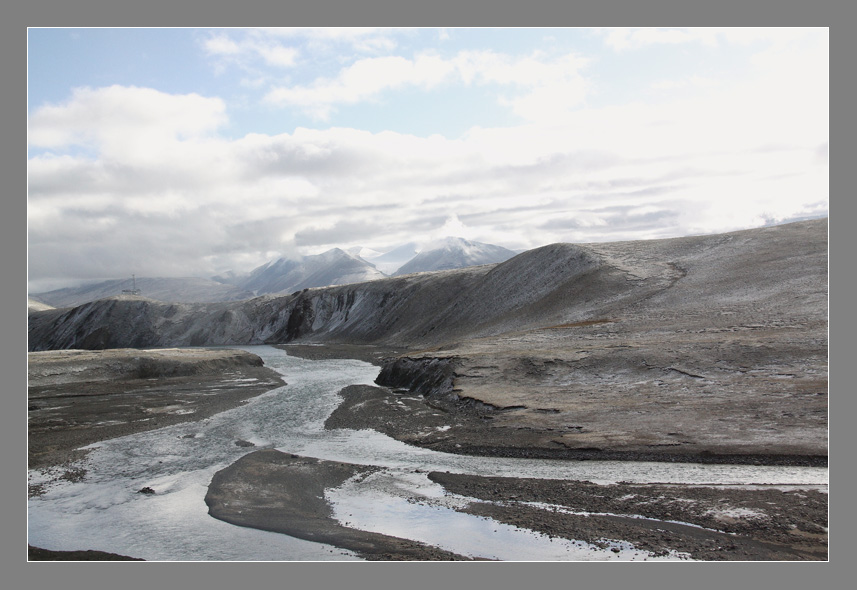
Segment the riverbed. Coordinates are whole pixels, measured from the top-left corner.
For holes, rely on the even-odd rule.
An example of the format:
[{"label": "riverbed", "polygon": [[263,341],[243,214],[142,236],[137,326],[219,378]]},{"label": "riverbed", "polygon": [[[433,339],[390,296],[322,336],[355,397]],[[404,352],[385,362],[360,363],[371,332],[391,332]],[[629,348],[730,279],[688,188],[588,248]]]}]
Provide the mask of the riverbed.
[{"label": "riverbed", "polygon": [[265,365],[281,373],[288,384],[254,398],[244,405],[201,420],[95,443],[83,461],[86,476],[79,481],[57,481],[47,473],[30,471],[30,484],[45,483],[44,493],[29,500],[29,544],[53,550],[97,549],[150,560],[175,561],[357,560],[361,557],[350,550],[258,529],[233,525],[210,517],[204,498],[214,475],[255,450],[272,449],[298,456],[375,467],[371,474],[354,477],[324,494],[336,520],[353,528],[411,539],[471,558],[510,560],[577,560],[688,559],[680,552],[649,553],[620,538],[602,544],[557,537],[487,516],[488,510],[475,510],[472,496],[451,492],[428,476],[432,473],[587,482],[593,485],[663,484],[776,489],[786,492],[827,492],[827,468],[611,461],[569,461],[476,457],[443,453],[407,445],[373,430],[324,429],[325,421],[341,402],[340,391],[349,385],[373,385],[379,367],[357,360],[312,360],[293,357],[272,346],[241,347],[263,358]]}]

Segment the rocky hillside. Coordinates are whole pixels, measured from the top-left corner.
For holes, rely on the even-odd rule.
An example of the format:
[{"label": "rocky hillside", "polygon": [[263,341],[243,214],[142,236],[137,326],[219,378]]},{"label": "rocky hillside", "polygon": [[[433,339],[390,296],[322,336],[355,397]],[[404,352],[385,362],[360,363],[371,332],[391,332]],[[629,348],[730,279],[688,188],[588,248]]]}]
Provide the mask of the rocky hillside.
[{"label": "rocky hillside", "polygon": [[[412,275],[343,286],[304,290],[287,296],[268,296],[242,302],[207,304],[168,304],[129,294],[93,302],[75,308],[44,311],[30,315],[30,350],[73,348],[94,349],[124,347],[181,346],[303,341],[324,342],[394,343],[405,346],[442,342],[450,338],[496,333],[545,320],[558,321],[582,317],[601,305],[630,292],[624,279],[616,280],[609,268],[597,273],[600,261],[582,247],[564,244],[530,251],[503,264]],[[556,295],[585,293],[573,308],[568,308]],[[598,297],[599,290],[611,289],[611,297]]]},{"label": "rocky hillside", "polygon": [[368,282],[305,290],[285,296],[268,296],[245,301],[202,304],[158,302],[147,298],[126,295],[93,302],[71,309],[47,310],[30,314],[29,350],[241,344],[301,341],[310,342],[379,343],[411,347],[433,346],[524,330],[622,318],[623,322],[642,321],[697,330],[724,325],[775,323],[785,325],[814,323],[827,326],[827,220],[823,219],[718,235],[662,240],[586,245],[556,244],[531,250],[498,264],[388,278]]}]

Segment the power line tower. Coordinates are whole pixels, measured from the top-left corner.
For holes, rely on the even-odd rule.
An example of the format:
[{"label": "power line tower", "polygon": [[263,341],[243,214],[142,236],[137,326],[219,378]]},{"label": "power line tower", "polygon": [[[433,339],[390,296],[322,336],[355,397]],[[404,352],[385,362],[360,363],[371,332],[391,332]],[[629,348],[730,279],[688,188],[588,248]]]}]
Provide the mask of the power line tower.
[{"label": "power line tower", "polygon": [[136,275],[132,274],[133,288],[131,289],[126,289],[122,290],[122,294],[138,295],[140,294],[140,290],[136,288],[136,281],[135,276]]}]

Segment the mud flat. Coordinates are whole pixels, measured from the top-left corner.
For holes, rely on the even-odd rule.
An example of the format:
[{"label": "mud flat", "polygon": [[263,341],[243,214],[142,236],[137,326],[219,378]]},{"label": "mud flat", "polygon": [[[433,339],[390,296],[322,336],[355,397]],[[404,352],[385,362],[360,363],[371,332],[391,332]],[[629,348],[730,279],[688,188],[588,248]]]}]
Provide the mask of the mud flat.
[{"label": "mud flat", "polygon": [[[258,356],[244,351],[223,349],[115,349],[106,351],[65,350],[28,353],[28,459],[30,469],[52,470],[61,479],[80,479],[86,474],[76,463],[86,452],[77,449],[95,442],[178,423],[199,420],[236,406],[251,398],[285,384],[278,373],[266,367]],[[30,488],[30,494],[40,493],[40,487]]]},{"label": "mud flat", "polygon": [[687,555],[692,559],[709,561],[730,560],[777,560],[794,561],[827,559],[827,494],[817,490],[760,486],[755,489],[737,489],[726,486],[650,485],[631,484],[599,485],[589,482],[475,476],[432,472],[428,477],[450,492],[476,498],[464,511],[546,534],[604,546],[607,539],[620,539],[629,543],[642,555],[661,556],[672,552]]},{"label": "mud flat", "polygon": [[138,558],[134,558],[113,553],[92,550],[72,551],[60,551],[48,550],[28,545],[28,561],[144,561]]},{"label": "mud flat", "polygon": [[354,475],[370,472],[375,468],[282,453],[269,449],[250,453],[216,474],[212,480],[205,499],[211,516],[233,524],[286,534],[298,538],[332,545],[351,550],[365,559],[398,561],[403,560],[463,560],[468,558],[418,542],[382,534],[364,531],[343,525],[332,517],[332,509],[324,498],[324,489],[338,486]]},{"label": "mud flat", "polygon": [[390,359],[409,352],[406,347],[398,347],[394,348],[380,345],[352,344],[309,344],[291,343],[289,344],[275,344],[274,347],[285,351],[288,355],[311,360],[338,359],[355,359],[381,366]]},{"label": "mud flat", "polygon": [[[827,494],[810,486],[736,486],[622,483],[603,485],[582,481],[479,476],[435,471],[425,477],[442,486],[445,494],[457,496],[455,511],[536,532],[554,540],[568,541],[594,551],[623,553],[626,559],[642,560],[662,558],[713,561],[818,561],[827,559]],[[324,492],[356,477],[365,478],[381,468],[318,459],[262,449],[247,455],[214,476],[205,499],[211,516],[233,524],[272,531],[351,550],[365,559],[424,561],[474,559],[423,543],[352,527],[337,518]],[[426,498],[419,494],[406,498],[409,503],[426,503]]]}]

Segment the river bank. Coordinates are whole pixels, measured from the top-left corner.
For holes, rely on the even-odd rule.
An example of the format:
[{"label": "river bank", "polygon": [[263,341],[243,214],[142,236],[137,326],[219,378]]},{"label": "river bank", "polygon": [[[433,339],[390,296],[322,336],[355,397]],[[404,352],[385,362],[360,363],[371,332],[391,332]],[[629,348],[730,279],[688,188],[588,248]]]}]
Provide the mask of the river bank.
[{"label": "river bank", "polygon": [[246,455],[214,476],[206,494],[205,501],[212,516],[233,524],[286,534],[298,538],[332,545],[354,551],[357,555],[370,560],[397,561],[406,560],[429,561],[470,560],[463,556],[428,545],[410,540],[349,527],[333,518],[330,504],[325,499],[325,490],[336,487],[355,476],[372,472],[376,468],[333,461],[327,461],[269,450],[260,450]]},{"label": "river bank", "polygon": [[[343,402],[328,420],[328,427],[371,428],[406,443],[443,452],[485,456],[585,460],[667,461],[732,464],[827,466],[827,378],[768,378],[763,386],[743,390],[739,404],[731,392],[740,385],[686,377],[674,369],[668,379],[690,381],[689,385],[670,383],[654,394],[650,383],[637,381],[632,388],[605,373],[603,363],[651,368],[625,358],[638,352],[577,341],[569,344],[569,335],[540,330],[514,336],[514,348],[499,338],[461,344],[444,350],[412,351],[365,345],[276,345],[292,356],[317,360],[354,358],[377,365],[382,369],[376,381],[383,387],[349,387],[342,391]],[[561,360],[570,347],[578,357],[600,356],[605,360],[576,365],[573,360]],[[586,394],[574,392],[568,382],[558,387],[561,376],[565,381],[580,380]],[[625,382],[630,381],[627,368],[615,370]],[[538,341],[542,348],[522,346],[524,340]],[[754,375],[756,384],[764,379]],[[659,379],[654,389],[664,385]]]},{"label": "river bank", "polygon": [[[431,473],[430,478],[450,492],[478,499],[462,511],[554,536],[603,544],[605,538],[622,539],[652,557],[679,553],[703,560],[827,560],[827,499],[826,489],[782,489],[774,486],[748,487],[673,485],[594,484],[590,482],[510,478],[489,478],[460,474]],[[620,447],[576,449],[542,445],[546,433],[555,436],[556,412],[544,412],[546,420],[497,429],[495,419],[505,413],[475,401],[437,395],[438,390],[450,392],[459,373],[425,365],[422,374],[399,379],[411,389],[351,385],[340,392],[343,402],[325,421],[325,428],[373,429],[411,445],[448,453],[569,460],[674,461],[694,463],[827,466],[827,456],[820,454],[790,454],[787,447],[734,445],[730,454],[730,440],[720,441],[716,454],[707,449],[692,451],[677,448],[624,450]],[[294,355],[345,357],[355,353],[390,368],[404,355],[384,357],[384,351],[362,347],[339,346],[327,352],[327,347],[282,347]],[[809,400],[819,408],[827,407],[825,400]],[[758,452],[758,447],[771,449],[768,453]]]},{"label": "river bank", "polygon": [[[220,555],[220,549],[207,549],[245,534],[239,530],[226,534],[223,523],[208,516],[198,490],[208,488],[210,513],[228,522],[265,531],[276,530],[299,539],[315,540],[350,553],[345,558],[392,560],[503,559],[509,560],[676,559],[733,560],[826,560],[826,485],[726,486],[599,483],[572,466],[599,462],[555,461],[563,479],[551,480],[554,462],[543,462],[536,477],[527,460],[511,459],[514,477],[487,476],[476,464],[465,455],[414,453],[361,427],[360,399],[346,408],[352,393],[370,392],[391,408],[408,397],[429,409],[422,396],[372,387],[372,368],[354,362],[304,361],[275,354],[273,348],[261,347],[257,352],[295,386],[240,408],[231,418],[182,423],[146,434],[144,444],[134,439],[101,457],[92,471],[62,487],[66,497],[100,498],[91,520],[83,520],[74,499],[69,515],[82,535],[73,543],[47,544],[56,549],[96,548],[151,559],[185,559],[187,555]],[[452,511],[482,521],[488,540],[505,546],[503,529],[541,531],[524,535],[523,550],[530,541],[578,548],[560,553],[507,553],[494,558],[475,544],[462,548],[387,530],[399,517],[385,516],[376,529],[357,513],[372,506],[383,512],[391,507],[392,498],[414,508],[449,500]],[[378,414],[405,430],[414,426],[445,434],[450,423],[415,414],[413,424],[401,420],[411,413],[388,409]],[[259,539],[259,548],[237,550],[235,559],[301,559],[289,550],[272,557],[261,549],[272,541]],[[382,482],[379,493],[358,494],[346,510],[337,507],[359,479]],[[172,549],[162,549],[164,541],[174,546],[176,509],[194,523]],[[148,553],[124,544],[127,530],[146,530],[146,545]],[[58,522],[48,500],[38,523]],[[364,358],[384,359],[388,351],[363,349]],[[443,498],[425,496],[426,485],[442,489]],[[123,397],[106,395],[103,402],[123,407]],[[103,537],[121,541],[118,545],[92,542]],[[351,359],[345,348],[327,353]],[[638,482],[686,481],[667,479],[631,479]],[[443,529],[432,512],[430,527]],[[325,354],[321,347],[308,347],[317,356]],[[217,473],[205,466],[228,465]],[[150,484],[155,494],[138,493]],[[185,553],[188,543],[199,553]],[[196,414],[177,414],[192,421]],[[373,414],[370,403],[361,407]],[[315,409],[302,410],[306,402]]]},{"label": "river bank", "polygon": [[[71,350],[28,353],[28,468],[53,473],[53,479],[75,481],[86,475],[79,462],[87,453],[80,448],[92,443],[188,421],[197,421],[237,406],[258,395],[285,384],[280,374],[264,366],[260,357],[244,351],[227,349],[116,349],[104,351]],[[29,495],[39,494],[48,483],[43,481],[29,488]]]},{"label": "river bank", "polygon": [[[523,478],[483,477],[463,474],[431,473],[428,478],[444,487],[445,491],[478,499],[460,510],[552,536],[606,546],[607,539],[629,542],[642,555],[654,557],[680,553],[699,560],[827,560],[828,497],[825,489],[792,489],[773,486],[738,486],[658,484],[636,485],[622,483],[601,485],[586,481],[551,480]],[[342,391],[343,402],[324,424],[328,428],[373,428],[408,443],[444,452],[468,453],[468,441],[477,441],[486,428],[468,412],[448,411],[411,394],[367,386],[351,386]],[[574,454],[559,450],[548,456],[559,461],[573,459],[676,460],[668,455],[643,457],[625,452],[612,457],[604,453]],[[515,456],[508,441],[499,451],[480,442],[480,454],[491,456]],[[806,464],[802,458],[779,457],[767,464]],[[541,453],[517,446],[518,457],[538,457]],[[756,464],[765,457],[738,457],[739,462]],[[708,458],[710,463],[728,463],[728,457]],[[520,444],[524,436],[513,440]]]},{"label": "river bank", "polygon": [[[399,530],[392,508],[371,508],[368,504],[394,504],[401,499],[413,507],[424,506],[427,514],[415,520],[414,527],[423,518],[445,522],[451,517],[431,510],[440,506],[490,521],[496,534],[501,525],[532,531],[553,542],[562,542],[577,549],[570,560],[593,560],[814,561],[827,560],[827,494],[814,486],[763,485],[739,486],[668,484],[599,484],[588,481],[510,477],[489,477],[459,473],[414,471],[409,477],[412,482],[423,478],[442,487],[443,497],[425,495],[425,486],[408,487],[400,475],[377,467],[322,460],[269,449],[252,452],[214,475],[205,500],[212,516],[233,524],[281,533],[350,550],[365,559],[418,561],[492,559],[489,548],[471,548],[469,554],[455,551],[455,541],[434,532],[434,545],[380,532]],[[351,486],[350,495],[361,489],[345,510],[335,510],[340,488]],[[510,554],[505,560],[532,560],[532,556]]]}]

